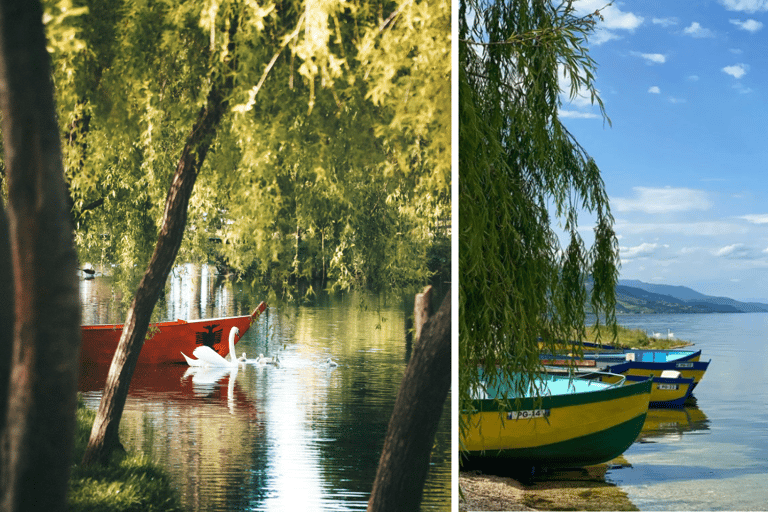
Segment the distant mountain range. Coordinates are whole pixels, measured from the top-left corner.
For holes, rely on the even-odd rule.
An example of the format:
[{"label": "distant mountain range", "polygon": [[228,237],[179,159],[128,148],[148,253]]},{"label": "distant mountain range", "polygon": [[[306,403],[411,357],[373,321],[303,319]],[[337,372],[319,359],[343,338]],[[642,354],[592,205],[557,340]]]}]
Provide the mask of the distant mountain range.
[{"label": "distant mountain range", "polygon": [[658,285],[645,283],[637,280],[619,280],[616,290],[617,303],[616,308],[616,313],[633,314],[662,313],[735,313],[768,312],[768,304],[756,302],[742,302],[729,298],[704,295],[692,289],[682,286]]}]

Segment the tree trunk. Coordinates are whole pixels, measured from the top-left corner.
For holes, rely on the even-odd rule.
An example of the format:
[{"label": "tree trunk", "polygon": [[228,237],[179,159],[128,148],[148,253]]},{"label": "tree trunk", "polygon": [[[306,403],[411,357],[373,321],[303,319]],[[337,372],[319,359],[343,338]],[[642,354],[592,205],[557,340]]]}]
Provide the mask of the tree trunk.
[{"label": "tree trunk", "polygon": [[[167,197],[161,228],[156,247],[128,312],[121,337],[110,367],[105,388],[83,460],[83,465],[107,464],[114,449],[121,448],[118,430],[133,373],[145,338],[152,312],[173,265],[182,241],[186,224],[188,203],[198,174],[228,104],[227,98],[232,88],[231,72],[228,77],[212,84],[205,106],[201,110],[187,139]],[[234,20],[230,28],[230,41],[234,40],[237,24]]]},{"label": "tree trunk", "polygon": [[[73,235],[65,200],[64,176],[49,60],[39,2],[3,0],[0,4],[0,89],[5,157],[8,185],[8,211],[7,238],[0,234],[0,284],[3,300],[7,300],[7,286],[13,278],[13,330],[9,331],[7,311],[0,316],[1,357],[10,361],[2,363],[9,372],[1,383],[0,416],[0,507],[4,510],[65,510],[74,436],[77,376],[80,338],[80,316],[76,253],[73,244]],[[10,245],[11,270],[6,262]],[[1,231],[7,231],[3,214]],[[9,352],[8,340],[14,340]]]},{"label": "tree trunk", "polygon": [[7,464],[5,458],[8,448],[5,444],[4,427],[6,419],[10,379],[11,361],[13,353],[13,330],[14,324],[13,277],[10,244],[8,229],[8,221],[2,199],[0,199],[0,496],[4,495],[3,486]]},{"label": "tree trunk", "polygon": [[404,375],[389,424],[371,496],[368,503],[368,512],[419,510],[435,434],[451,382],[451,299],[449,290],[438,312],[427,321],[421,333],[421,340],[417,345]]},{"label": "tree trunk", "polygon": [[431,311],[431,306],[432,286],[430,285],[425,288],[422,293],[416,294],[414,305],[414,327],[415,331],[414,338],[417,343],[419,341],[423,327],[429,318]]}]

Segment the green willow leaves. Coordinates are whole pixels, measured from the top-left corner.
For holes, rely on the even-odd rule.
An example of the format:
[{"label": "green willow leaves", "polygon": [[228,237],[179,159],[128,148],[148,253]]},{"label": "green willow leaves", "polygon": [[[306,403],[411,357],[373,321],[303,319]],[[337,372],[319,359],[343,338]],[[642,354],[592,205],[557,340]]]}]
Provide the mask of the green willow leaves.
[{"label": "green willow leaves", "polygon": [[[471,390],[480,387],[478,367],[483,364],[488,380],[505,379],[512,373],[540,371],[540,345],[585,335],[585,308],[588,304],[607,323],[614,325],[614,288],[618,275],[618,250],[606,191],[597,166],[559,120],[563,83],[572,98],[581,93],[603,108],[594,86],[595,62],[587,55],[587,38],[600,14],[577,17],[570,2],[462,0],[459,7],[459,101],[460,335],[460,407],[465,413],[472,410]],[[588,248],[578,229],[578,214],[585,210],[596,217],[595,240]],[[563,247],[554,225],[560,225],[568,242]]]},{"label": "green willow leaves", "polygon": [[69,186],[81,260],[112,265],[124,271],[145,267],[155,240],[162,207],[180,148],[215,76],[229,72],[223,63],[233,57],[237,63],[227,114],[209,152],[190,203],[187,234],[179,256],[181,261],[216,263],[256,277],[283,291],[297,282],[320,278],[337,287],[360,285],[396,287],[429,279],[428,256],[448,239],[439,221],[450,218],[450,6],[448,0],[349,1],[155,0],[64,0],[48,2],[46,11]]}]

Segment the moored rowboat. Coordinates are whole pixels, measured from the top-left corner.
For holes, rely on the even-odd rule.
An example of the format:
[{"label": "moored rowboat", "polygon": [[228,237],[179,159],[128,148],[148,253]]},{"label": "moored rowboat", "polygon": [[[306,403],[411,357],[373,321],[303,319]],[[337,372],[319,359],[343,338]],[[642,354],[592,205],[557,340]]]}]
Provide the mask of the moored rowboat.
[{"label": "moored rowboat", "polygon": [[[188,321],[180,320],[150,324],[150,328],[138,360],[139,364],[154,364],[184,362],[181,352],[192,353],[197,346],[207,345],[224,357],[228,356],[229,350],[227,341],[230,330],[234,327],[238,327],[241,337],[266,308],[266,302],[261,302],[257,308],[249,315]],[[82,325],[81,330],[82,339],[81,348],[81,365],[110,365],[123,330],[123,325]]]},{"label": "moored rowboat", "polygon": [[[693,378],[683,378],[679,372],[674,372],[674,375],[663,374],[659,376],[654,376],[649,403],[649,407],[653,408],[676,407],[682,407],[691,395],[694,385]],[[546,367],[547,372],[553,375],[566,376],[571,375],[578,378],[593,379],[608,383],[618,383],[623,379],[625,384],[647,380],[648,376],[630,375],[624,375],[601,371],[591,371],[587,368],[570,366],[566,368],[557,365]]]},{"label": "moored rowboat", "polygon": [[[694,386],[694,382],[692,378],[658,376],[654,376],[651,391],[649,406],[653,408],[666,407],[682,407],[690,396]],[[626,383],[646,380],[649,377],[636,375],[618,375],[607,373],[600,378],[604,382],[616,382],[621,377],[626,377]]]},{"label": "moored rowboat", "polygon": [[465,415],[468,427],[462,438],[463,447],[471,458],[494,459],[503,458],[523,467],[577,467],[601,463],[620,455],[633,443],[642,428],[648,409],[652,381],[650,379],[626,385],[611,384],[590,380],[541,375],[538,381],[541,398],[530,394],[519,398],[519,408],[510,412],[501,411],[497,398],[516,398],[511,386],[503,384],[493,388],[486,388],[484,393],[473,401],[474,413]]},{"label": "moored rowboat", "polygon": [[682,378],[689,379],[693,379],[692,390],[698,384],[703,377],[711,361],[692,361],[687,361],[652,362],[632,361],[626,361],[622,363],[607,366],[605,369],[607,372],[631,376],[638,376],[646,378],[651,377],[659,377],[665,370],[674,370],[680,372]]}]

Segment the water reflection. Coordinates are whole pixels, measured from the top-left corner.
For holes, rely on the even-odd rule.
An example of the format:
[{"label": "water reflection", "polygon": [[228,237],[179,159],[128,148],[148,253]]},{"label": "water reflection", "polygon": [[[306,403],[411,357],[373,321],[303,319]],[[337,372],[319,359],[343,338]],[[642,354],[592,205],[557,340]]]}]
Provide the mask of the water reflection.
[{"label": "water reflection", "polygon": [[[360,308],[361,295],[348,295],[319,298],[312,306],[272,305],[237,345],[237,353],[246,352],[251,361],[259,355],[280,354],[281,366],[247,364],[234,371],[194,371],[185,365],[137,366],[121,426],[121,439],[127,448],[140,449],[169,469],[189,510],[353,510],[366,508],[388,422],[407,359],[403,337],[404,307],[376,297],[366,297],[367,303],[381,305],[380,310]],[[217,278],[202,268],[198,288],[191,274],[177,273],[167,290],[160,320],[192,317],[198,309],[194,296],[199,298],[199,313],[205,317],[234,315],[251,309],[264,297],[246,285]],[[424,499],[423,510],[450,510],[450,396],[441,419]],[[83,295],[89,302],[89,323],[122,322],[110,286],[97,276]],[[89,406],[97,407],[108,368],[84,368],[79,384]],[[334,369],[322,363],[330,356],[340,364]]]},{"label": "water reflection", "polygon": [[650,442],[654,439],[662,438],[666,440],[681,439],[683,434],[709,430],[709,420],[704,412],[694,406],[688,406],[681,408],[650,409],[638,439],[639,442]]}]

